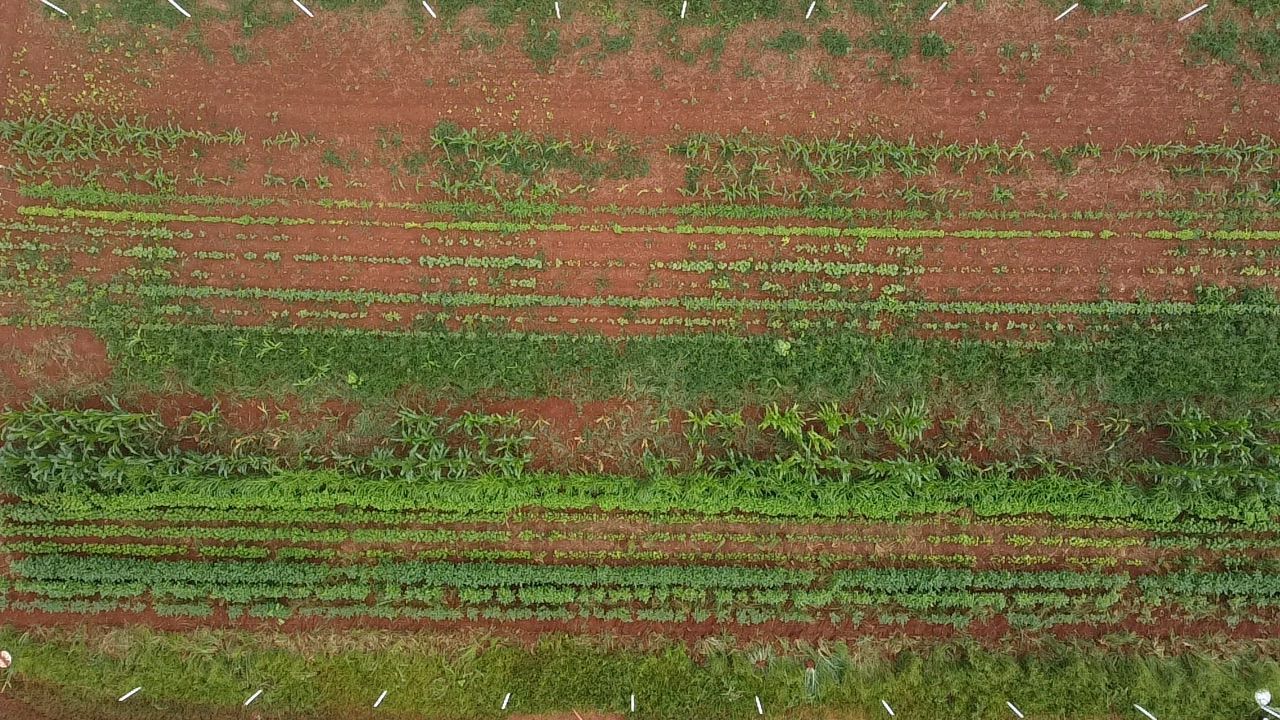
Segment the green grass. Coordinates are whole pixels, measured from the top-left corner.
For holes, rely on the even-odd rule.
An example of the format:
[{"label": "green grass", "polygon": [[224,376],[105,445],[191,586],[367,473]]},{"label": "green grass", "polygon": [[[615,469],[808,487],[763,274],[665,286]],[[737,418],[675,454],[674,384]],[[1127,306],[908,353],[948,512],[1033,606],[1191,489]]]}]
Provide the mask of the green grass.
[{"label": "green grass", "polygon": [[930,32],[920,37],[918,43],[920,55],[926,58],[942,60],[947,58],[954,50],[953,46],[946,42],[940,35],[935,32]]},{"label": "green grass", "polygon": [[804,34],[794,30],[789,29],[783,31],[778,35],[765,43],[765,47],[791,55],[805,48],[808,44],[808,39]]},{"label": "green grass", "polygon": [[633,42],[633,38],[631,34],[625,32],[617,34],[610,34],[606,32],[601,32],[599,39],[603,51],[608,54],[614,54],[626,52],[632,48]]},{"label": "green grass", "polygon": [[[707,653],[694,658],[687,649],[654,640],[645,650],[550,637],[529,648],[493,640],[367,633],[286,635],[204,631],[181,636],[134,629],[105,632],[0,631],[0,643],[16,657],[8,694],[36,700],[49,711],[85,718],[160,718],[232,715],[256,688],[267,688],[253,709],[270,717],[326,716],[365,717],[381,690],[389,690],[381,712],[451,720],[497,717],[504,694],[512,693],[508,710],[517,714],[599,710],[624,713],[632,692],[646,718],[721,720],[755,717],[754,697],[759,695],[767,713],[787,717],[872,717],[883,712],[879,701],[886,698],[900,716],[1006,720],[1010,699],[1031,717],[1079,719],[1128,716],[1137,701],[1157,714],[1194,720],[1242,717],[1256,711],[1251,696],[1256,688],[1280,684],[1273,641],[1262,641],[1254,647],[1231,646],[1161,649],[1122,640],[1107,652],[1081,645],[1051,643],[1021,654],[993,652],[962,644],[944,644],[932,650],[886,655],[881,643],[766,649],[720,640],[703,645]],[[145,689],[124,711],[114,698],[137,685]],[[811,681],[806,681],[805,662],[816,663]]]},{"label": "green grass", "polygon": [[1246,42],[1248,46],[1258,57],[1261,70],[1265,73],[1273,73],[1280,70],[1280,31],[1251,30],[1246,33]]},{"label": "green grass", "polygon": [[848,55],[852,49],[853,43],[847,34],[833,28],[825,28],[820,35],[819,41],[824,50],[832,57],[843,57]]},{"label": "green grass", "polygon": [[1240,58],[1239,48],[1241,40],[1241,30],[1235,22],[1230,20],[1218,21],[1211,18],[1206,20],[1188,37],[1189,49],[1195,54],[1231,63],[1237,62]]},{"label": "green grass", "polygon": [[[283,391],[387,397],[406,387],[424,387],[449,397],[498,392],[515,397],[562,396],[577,400],[632,396],[660,397],[677,406],[694,407],[705,397],[736,406],[750,400],[794,399],[801,402],[840,400],[861,392],[896,401],[949,388],[967,387],[973,395],[1008,402],[1034,399],[1046,390],[1119,404],[1170,402],[1210,397],[1226,401],[1263,401],[1280,395],[1280,324],[1266,317],[1216,317],[1211,315],[1169,319],[1168,329],[1156,333],[1122,320],[1107,341],[1094,344],[1067,337],[1039,347],[916,339],[908,336],[874,338],[851,332],[790,337],[790,352],[779,354],[774,338],[703,335],[629,338],[625,343],[597,336],[520,336],[424,332],[416,335],[368,334],[351,331],[303,333],[265,329],[132,328],[103,329],[119,383],[152,388],[186,389],[208,395],[220,392],[276,395]],[[365,380],[357,389],[325,379],[308,383],[321,365],[331,368],[334,378],[352,370]],[[280,342],[281,352],[257,353],[269,341]]]},{"label": "green grass", "polygon": [[167,3],[157,3],[150,0],[117,0],[116,6],[121,18],[130,23],[137,25],[158,25],[171,28],[177,28],[185,19],[173,8]]},{"label": "green grass", "polygon": [[1273,16],[1280,12],[1280,0],[1231,0],[1232,4],[1240,7],[1252,13],[1257,17]]},{"label": "green grass", "polygon": [[325,149],[321,160],[324,165],[346,171],[350,170],[349,162],[343,158],[337,151],[332,148]]},{"label": "green grass", "polygon": [[850,0],[851,9],[856,13],[865,17],[873,19],[879,19],[884,13],[885,4],[879,0]]},{"label": "green grass", "polygon": [[896,26],[883,26],[865,36],[858,42],[861,47],[886,53],[894,60],[902,60],[909,55],[912,43],[910,37],[906,31]]}]

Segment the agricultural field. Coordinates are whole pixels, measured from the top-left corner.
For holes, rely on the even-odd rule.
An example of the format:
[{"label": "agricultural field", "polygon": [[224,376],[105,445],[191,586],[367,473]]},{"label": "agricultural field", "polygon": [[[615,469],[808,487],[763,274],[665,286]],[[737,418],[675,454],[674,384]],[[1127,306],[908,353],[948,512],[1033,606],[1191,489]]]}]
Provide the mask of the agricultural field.
[{"label": "agricultural field", "polygon": [[1254,691],[1280,688],[1280,194],[1280,6],[1275,0],[1027,2],[516,0],[6,0],[0,54],[0,651],[0,714],[33,718],[592,718],[861,720],[882,717],[1236,720],[1266,716]]}]

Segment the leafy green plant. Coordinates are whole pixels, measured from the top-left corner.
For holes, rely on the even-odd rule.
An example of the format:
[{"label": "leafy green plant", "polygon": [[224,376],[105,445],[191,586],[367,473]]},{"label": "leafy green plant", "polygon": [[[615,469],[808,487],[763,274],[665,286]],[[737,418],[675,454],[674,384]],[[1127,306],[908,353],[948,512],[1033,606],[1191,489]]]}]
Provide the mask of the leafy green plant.
[{"label": "leafy green plant", "polygon": [[41,399],[35,399],[28,409],[5,412],[0,418],[0,475],[5,485],[19,492],[64,491],[85,488],[96,491],[124,490],[148,476],[150,464],[168,453],[160,448],[164,430],[155,414],[124,412],[113,400],[109,400],[110,409],[55,411]]}]

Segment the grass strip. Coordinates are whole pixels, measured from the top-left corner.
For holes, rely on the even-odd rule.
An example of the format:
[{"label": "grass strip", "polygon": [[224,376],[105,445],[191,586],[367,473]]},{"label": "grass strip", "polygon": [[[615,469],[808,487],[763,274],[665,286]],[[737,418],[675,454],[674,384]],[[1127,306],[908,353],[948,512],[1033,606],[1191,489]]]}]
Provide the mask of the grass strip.
[{"label": "grass strip", "polygon": [[[757,715],[753,697],[760,696],[767,712],[788,717],[871,717],[883,712],[879,701],[886,698],[902,717],[954,716],[980,720],[1008,718],[1007,699],[1031,717],[1080,719],[1129,716],[1132,703],[1190,720],[1220,720],[1254,713],[1252,691],[1280,683],[1275,641],[1263,641],[1255,647],[1203,646],[1175,651],[1135,646],[1103,649],[1051,642],[1021,655],[984,650],[968,644],[944,644],[925,650],[887,655],[882,642],[804,650],[725,650],[723,642],[706,644],[707,654],[696,657],[681,646],[654,640],[644,649],[550,637],[529,648],[498,640],[363,633],[290,635],[208,632],[180,635],[137,628],[105,632],[43,630],[29,633],[0,628],[0,642],[16,657],[9,695],[81,718],[239,717],[243,700],[260,687],[268,688],[253,709],[264,717],[373,716],[369,708],[382,690],[389,691],[379,711],[404,717],[449,719],[498,717],[503,696],[512,693],[508,710],[517,714],[598,710],[625,713],[631,692],[647,718],[745,719]],[[145,692],[122,713],[114,698],[137,685]]]},{"label": "grass strip", "polygon": [[694,407],[706,397],[731,406],[775,400],[809,403],[844,400],[853,396],[896,403],[962,386],[969,397],[1005,403],[1031,401],[1046,394],[1069,395],[1118,405],[1180,401],[1210,397],[1225,403],[1255,403],[1280,395],[1280,323],[1268,316],[1223,315],[1172,316],[1158,332],[1137,321],[1120,321],[1112,333],[1099,342],[1063,336],[1032,346],[980,341],[912,338],[903,334],[876,337],[849,332],[800,334],[788,337],[689,334],[615,339],[594,335],[562,336],[447,332],[383,333],[354,330],[121,325],[100,327],[119,383],[159,390],[275,396],[289,392],[319,397],[389,398],[403,388],[429,388],[436,395],[466,397],[500,392],[511,397],[566,397],[577,401],[653,395],[675,406]]}]

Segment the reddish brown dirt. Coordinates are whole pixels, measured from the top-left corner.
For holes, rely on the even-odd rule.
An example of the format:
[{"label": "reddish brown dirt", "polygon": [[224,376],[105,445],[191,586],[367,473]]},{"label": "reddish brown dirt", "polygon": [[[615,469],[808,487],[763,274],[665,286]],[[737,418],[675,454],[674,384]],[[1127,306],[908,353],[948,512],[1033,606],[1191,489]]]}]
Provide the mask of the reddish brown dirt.
[{"label": "reddish brown dirt", "polygon": [[[263,32],[248,45],[261,61],[245,65],[225,63],[193,83],[192,65],[201,64],[194,52],[178,52],[147,95],[154,107],[168,106],[231,125],[263,124],[267,112],[279,112],[283,126],[329,126],[341,139],[344,127],[406,122],[406,108],[413,108],[412,122],[426,126],[446,117],[463,122],[555,132],[569,127],[600,135],[614,130],[647,137],[671,129],[706,131],[745,128],[762,132],[826,133],[853,129],[926,137],[938,132],[961,138],[1029,135],[1034,141],[1070,144],[1085,136],[1102,143],[1181,136],[1192,128],[1211,135],[1221,130],[1223,111],[1238,101],[1241,110],[1227,121],[1228,132],[1280,130],[1269,87],[1246,79],[1238,90],[1230,82],[1231,70],[1221,65],[1192,69],[1184,65],[1185,36],[1194,28],[1144,16],[1089,17],[1083,13],[1056,27],[1047,8],[989,3],[980,7],[954,7],[938,27],[961,48],[942,66],[913,57],[900,70],[916,81],[910,89],[884,83],[855,55],[840,61],[823,60],[820,48],[801,52],[795,61],[759,49],[760,39],[777,33],[778,27],[761,23],[730,35],[720,71],[710,71],[703,62],[687,66],[644,48],[658,26],[645,21],[636,28],[637,49],[592,64],[566,51],[551,74],[539,74],[519,51],[520,34],[509,30],[500,56],[462,48],[461,32],[444,33],[438,41],[410,39],[396,12],[373,17],[353,26],[334,14]],[[32,9],[19,16],[17,38],[24,45],[40,45],[51,28]],[[1038,62],[1002,60],[995,50],[1006,41],[1022,49],[1039,42],[1044,54]],[[580,15],[561,25],[564,45],[598,30],[591,18]],[[207,33],[208,46],[221,57],[238,38],[229,27]],[[484,26],[477,9],[458,18],[455,28]],[[733,72],[745,57],[762,73],[746,80]],[[826,67],[838,89],[810,79],[816,66]],[[851,21],[846,29],[854,37],[871,26]],[[654,64],[664,68],[660,82],[651,77]],[[1039,99],[1049,85],[1055,87],[1045,102]],[[339,31],[345,42],[328,42]]]},{"label": "reddish brown dirt", "polygon": [[69,393],[89,388],[109,376],[110,370],[104,345],[91,331],[71,328],[26,328],[0,327],[0,406],[27,400],[34,389],[60,385]]},{"label": "reddish brown dirt", "polygon": [[[375,128],[396,129],[413,148],[441,118],[492,130],[514,128],[600,138],[615,132],[644,139],[653,174],[633,182],[606,183],[583,201],[591,208],[681,203],[682,163],[662,150],[688,132],[747,130],[777,134],[881,133],[885,136],[1023,141],[1034,147],[1200,139],[1275,134],[1280,122],[1266,99],[1270,88],[1247,78],[1235,88],[1225,66],[1187,67],[1180,56],[1184,30],[1150,17],[1072,17],[1067,25],[1051,25],[1043,9],[998,5],[949,11],[944,32],[959,48],[945,65],[911,58],[895,71],[916,79],[910,88],[884,82],[859,56],[834,61],[814,47],[788,59],[759,47],[781,25],[760,23],[731,34],[718,69],[681,63],[653,45],[660,24],[645,19],[634,28],[636,50],[601,60],[588,51],[564,51],[552,73],[538,73],[518,50],[520,37],[510,29],[496,54],[462,47],[462,30],[479,24],[478,10],[457,19],[452,30],[412,39],[393,12],[364,17],[355,25],[328,15],[241,41],[233,28],[209,26],[203,40],[219,59],[243,44],[253,61],[224,63],[195,84],[190,75],[204,63],[197,51],[159,30],[148,38],[166,51],[142,54],[121,67],[148,80],[131,84],[33,9],[8,28],[14,48],[5,87],[19,107],[90,107],[101,112],[164,107],[169,116],[191,127],[243,127],[250,137],[243,148],[208,147],[179,165],[234,176],[232,194],[272,195],[294,204],[271,211],[317,220],[402,222],[422,219],[412,212],[325,210],[295,202],[340,194],[361,199],[421,199],[439,194],[390,188],[384,166],[402,151],[377,147]],[[710,238],[655,232],[615,237],[606,227],[617,217],[591,213],[573,218],[575,224],[604,226],[516,238],[485,235],[486,249],[439,247],[446,233],[389,227],[266,228],[170,222],[194,237],[173,244],[186,254],[169,266],[177,284],[277,289],[352,290],[411,293],[467,290],[502,295],[551,295],[563,298],[640,297],[665,304],[658,308],[571,307],[567,301],[528,308],[233,299],[179,302],[186,311],[209,310],[218,321],[402,329],[421,319],[456,329],[474,323],[525,330],[626,335],[692,330],[764,331],[771,317],[765,311],[705,312],[670,306],[688,297],[815,300],[832,296],[813,284],[826,281],[854,299],[876,296],[889,284],[901,284],[908,298],[941,301],[1089,301],[1101,298],[1186,300],[1203,283],[1280,287],[1275,267],[1255,258],[1170,258],[1171,243],[1126,237],[1112,239],[879,241],[852,257],[800,250],[808,242],[729,238],[722,249]],[[1152,163],[1106,156],[1082,161],[1076,177],[1060,178],[1042,161],[1029,174],[991,179],[975,168],[918,179],[923,187],[973,187],[971,207],[997,209],[988,192],[997,183],[1016,192],[1014,207],[1069,211],[1145,207],[1138,193],[1159,188],[1187,196],[1193,188],[1222,188],[1222,181],[1177,182]],[[782,287],[762,290],[763,273],[734,274],[729,289],[710,285],[726,278],[653,267],[676,260],[806,259],[888,263],[891,248],[916,249],[923,275],[830,277],[812,272],[768,278]],[[1043,338],[1047,317],[939,315],[925,317],[937,334]],[[418,267],[418,256],[436,254],[546,256],[546,269],[501,271]],[[258,180],[268,171],[288,177],[331,173],[349,185],[329,192],[266,188]],[[1109,230],[1097,222],[952,223],[943,229]],[[77,256],[68,272],[102,281],[134,264],[110,256]],[[317,132],[322,144],[295,150],[263,148],[262,141],[284,131]],[[868,180],[860,207],[887,208],[898,177]],[[295,254],[401,257],[410,265],[296,261]],[[583,14],[561,26],[565,47],[599,29]],[[366,158],[347,174],[322,165],[322,149]],[[729,70],[743,61],[762,69],[753,79]],[[1138,220],[1116,230],[1139,231],[1168,225]],[[230,253],[230,259],[197,259],[196,251]],[[344,43],[325,42],[337,24],[343,25]],[[871,27],[856,19],[845,28],[856,36]],[[1239,251],[1266,250],[1266,243],[1239,244]],[[690,27],[686,47],[707,33]],[[137,242],[110,237],[108,250]],[[244,207],[225,206],[216,212],[238,215]],[[826,317],[843,323],[849,314],[832,311]],[[825,83],[812,79],[816,68],[830,76]],[[674,225],[675,217],[642,221]],[[1228,126],[1217,124],[1231,106]],[[23,88],[43,87],[39,98]]]}]

